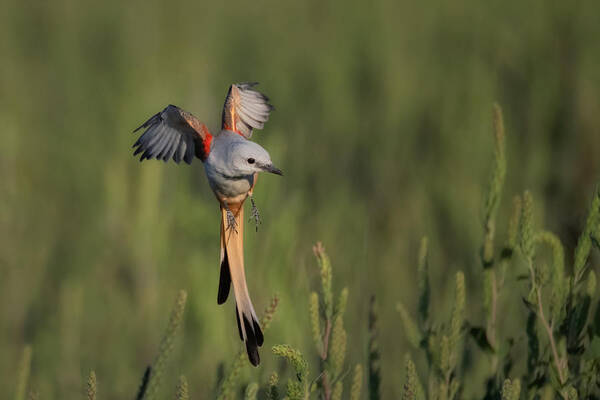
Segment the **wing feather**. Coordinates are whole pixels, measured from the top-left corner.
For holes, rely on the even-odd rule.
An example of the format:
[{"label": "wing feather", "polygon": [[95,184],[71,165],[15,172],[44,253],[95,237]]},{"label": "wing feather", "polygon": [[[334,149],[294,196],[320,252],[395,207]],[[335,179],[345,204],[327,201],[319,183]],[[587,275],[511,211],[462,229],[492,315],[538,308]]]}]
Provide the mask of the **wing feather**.
[{"label": "wing feather", "polygon": [[184,137],[182,137],[178,148],[174,155],[174,161],[179,164],[183,158],[184,157],[187,145]]},{"label": "wing feather", "polygon": [[169,132],[169,137],[167,141],[165,142],[164,146],[156,158],[160,160],[163,160],[170,150],[171,147],[173,143],[177,137],[177,133],[173,131]]},{"label": "wing feather", "polygon": [[160,136],[158,141],[154,145],[149,147],[150,151],[151,157],[155,157],[160,160],[160,155],[163,154],[169,142],[176,134],[176,133],[169,130],[165,130],[165,132]]},{"label": "wing feather", "polygon": [[183,159],[187,164],[191,164],[195,155],[203,160],[209,155],[205,152],[210,151],[210,143],[212,136],[204,124],[190,113],[174,105],[170,105],[151,117],[133,132],[145,128],[144,132],[133,145],[135,155],[142,153],[140,160],[156,158],[166,162],[171,159],[178,163]]},{"label": "wing feather", "polygon": [[257,129],[261,129],[264,127],[264,123],[259,122],[254,118],[250,116],[252,115],[248,113],[242,108],[238,108],[238,113],[244,122],[252,128]]},{"label": "wing feather", "polygon": [[150,149],[152,154],[156,154],[161,148],[161,143],[164,143],[163,139],[167,136],[164,127],[160,126],[153,126],[149,132],[153,135],[148,137],[150,138],[144,142],[143,142],[148,149]]},{"label": "wing feather", "polygon": [[265,95],[253,89],[257,82],[245,83],[234,84],[230,87],[224,104],[222,116],[222,129],[236,132],[247,138],[251,138],[253,129],[263,129],[265,124],[268,120],[270,112],[273,110],[273,106],[269,103],[269,98]]},{"label": "wing feather", "polygon": [[189,164],[190,164],[194,157],[195,153],[195,148],[193,140],[190,137],[186,137],[187,147],[186,153],[184,157],[184,161]]},{"label": "wing feather", "polygon": [[268,107],[264,106],[261,104],[255,104],[248,102],[241,104],[241,107],[245,110],[253,113],[260,114],[266,117],[268,117],[270,110]]},{"label": "wing feather", "polygon": [[174,138],[171,142],[167,152],[165,154],[163,161],[167,162],[169,159],[173,158],[175,152],[179,146],[180,138],[181,137],[177,135],[176,134]]}]

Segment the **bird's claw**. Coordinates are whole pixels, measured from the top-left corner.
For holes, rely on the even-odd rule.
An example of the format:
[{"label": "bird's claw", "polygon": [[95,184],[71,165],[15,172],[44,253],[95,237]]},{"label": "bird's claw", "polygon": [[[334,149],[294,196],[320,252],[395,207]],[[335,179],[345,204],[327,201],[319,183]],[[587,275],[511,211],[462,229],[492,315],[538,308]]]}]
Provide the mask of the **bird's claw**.
[{"label": "bird's claw", "polygon": [[234,214],[230,211],[232,210],[227,209],[226,211],[227,219],[227,229],[233,229],[234,232],[237,233],[237,222],[236,222]]},{"label": "bird's claw", "polygon": [[255,204],[254,200],[251,196],[250,198],[251,202],[251,216],[250,220],[254,220],[256,228],[256,231],[258,231],[258,225],[262,223],[261,222],[260,215],[258,209]]}]

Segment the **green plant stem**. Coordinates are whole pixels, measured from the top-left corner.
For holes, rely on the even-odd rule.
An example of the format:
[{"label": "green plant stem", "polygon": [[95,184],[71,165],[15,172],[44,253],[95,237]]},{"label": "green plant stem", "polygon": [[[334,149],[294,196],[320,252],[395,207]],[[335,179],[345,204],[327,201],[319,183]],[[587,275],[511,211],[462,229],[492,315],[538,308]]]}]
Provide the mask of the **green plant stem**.
[{"label": "green plant stem", "polygon": [[[326,362],[328,354],[328,350],[329,340],[331,335],[331,331],[332,327],[331,320],[328,318],[326,322],[326,326],[324,335],[323,340],[323,349],[321,355],[321,359],[324,366]],[[331,400],[331,388],[327,371],[323,371],[322,382],[325,398],[325,400]]]},{"label": "green plant stem", "polygon": [[322,382],[325,398],[326,400],[330,400],[331,398],[331,389],[328,375],[327,370],[323,372]]},{"label": "green plant stem", "polygon": [[559,379],[562,386],[566,380],[562,366],[562,361],[559,356],[556,344],[554,338],[553,334],[553,330],[551,326],[548,322],[545,316],[542,304],[541,290],[538,288],[536,288],[538,304],[539,316],[542,323],[548,335],[552,352],[553,354],[556,368],[559,375]]},{"label": "green plant stem", "polygon": [[321,358],[324,362],[327,358],[328,351],[329,339],[331,334],[331,330],[332,326],[331,321],[328,319],[326,322],[326,327],[323,340],[323,349],[321,354]]},{"label": "green plant stem", "polygon": [[[531,276],[532,284],[536,292],[538,307],[538,316],[547,333],[553,355],[555,365],[559,378],[560,384],[564,385],[566,379],[562,365],[562,361],[559,356],[558,351],[554,337],[553,332],[552,326],[548,322],[545,316],[542,303],[542,298],[541,289],[536,285],[535,280],[535,274],[531,260],[529,260],[528,264]],[[564,394],[560,393],[562,394],[564,398]]]}]

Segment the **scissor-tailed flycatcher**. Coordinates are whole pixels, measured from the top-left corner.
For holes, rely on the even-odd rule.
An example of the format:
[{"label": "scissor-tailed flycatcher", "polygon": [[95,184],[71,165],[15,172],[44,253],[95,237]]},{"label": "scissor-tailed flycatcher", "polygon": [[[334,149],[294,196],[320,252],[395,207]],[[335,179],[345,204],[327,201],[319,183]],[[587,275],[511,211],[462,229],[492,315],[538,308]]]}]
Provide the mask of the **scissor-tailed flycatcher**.
[{"label": "scissor-tailed flycatcher", "polygon": [[256,366],[260,361],[258,347],[262,345],[264,338],[248,292],[244,269],[243,246],[243,203],[249,196],[252,203],[252,215],[258,225],[259,217],[252,196],[258,173],[264,171],[282,175],[281,171],[273,165],[268,152],[261,146],[249,140],[253,129],[262,129],[273,107],[269,104],[266,96],[252,89],[257,83],[232,84],[227,95],[222,114],[222,125],[220,134],[213,136],[204,125],[190,113],[172,105],[167,106],[164,110],[154,115],[134,132],[142,128],[147,128],[134,145],[134,155],[142,153],[140,160],[157,158],[166,162],[171,159],[178,163],[183,160],[190,165],[195,155],[202,160],[209,183],[220,204],[221,212],[221,226],[220,279],[217,299],[218,305],[226,302],[232,282],[235,296],[237,321],[240,337],[245,343],[250,362]]}]

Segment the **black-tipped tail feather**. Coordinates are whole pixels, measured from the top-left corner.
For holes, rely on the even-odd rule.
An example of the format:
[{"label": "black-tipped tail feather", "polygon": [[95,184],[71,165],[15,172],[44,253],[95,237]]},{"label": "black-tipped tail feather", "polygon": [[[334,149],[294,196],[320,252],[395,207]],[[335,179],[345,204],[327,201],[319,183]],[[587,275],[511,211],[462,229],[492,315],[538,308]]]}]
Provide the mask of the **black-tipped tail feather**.
[{"label": "black-tipped tail feather", "polygon": [[[248,356],[249,360],[253,366],[258,366],[260,362],[260,358],[258,350],[258,347],[262,346],[264,339],[262,332],[258,323],[258,321],[251,316],[252,322],[249,321],[246,315],[243,314],[244,328],[246,335],[246,339],[245,343]],[[242,329],[240,324],[239,315],[238,318],[238,328],[242,334]],[[237,312],[237,306],[236,309]]]}]

